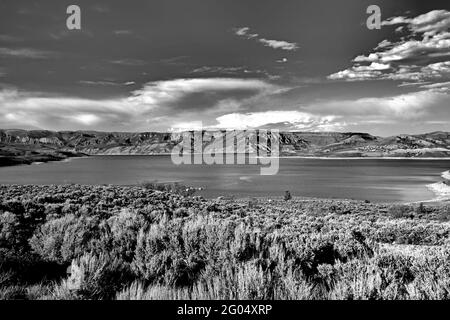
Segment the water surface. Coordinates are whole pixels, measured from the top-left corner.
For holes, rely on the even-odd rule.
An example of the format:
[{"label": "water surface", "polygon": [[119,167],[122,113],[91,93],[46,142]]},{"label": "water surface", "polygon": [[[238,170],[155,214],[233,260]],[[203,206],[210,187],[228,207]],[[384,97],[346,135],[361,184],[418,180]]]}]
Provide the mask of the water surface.
[{"label": "water surface", "polygon": [[205,188],[200,194],[206,197],[214,197],[222,195],[233,195],[238,197],[257,196],[282,196],[287,189],[294,196],[330,198],[365,199],[373,201],[405,202],[435,199],[436,195],[426,186],[443,180],[442,173],[450,168],[450,160],[374,159],[316,159],[284,158],[280,159],[280,170],[276,176],[261,176],[258,165],[186,165],[176,166],[171,161],[170,156],[96,156],[85,158],[75,158],[68,161],[0,168],[0,184],[62,184],[67,183],[90,184],[135,184],[140,182],[157,180],[162,182],[179,181],[185,184]]}]

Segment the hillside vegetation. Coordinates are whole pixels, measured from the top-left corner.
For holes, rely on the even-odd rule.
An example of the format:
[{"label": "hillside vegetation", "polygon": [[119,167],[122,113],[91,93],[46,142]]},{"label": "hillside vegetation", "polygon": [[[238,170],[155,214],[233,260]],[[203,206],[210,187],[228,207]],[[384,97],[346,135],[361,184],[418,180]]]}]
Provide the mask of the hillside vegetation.
[{"label": "hillside vegetation", "polygon": [[392,205],[340,200],[291,199],[206,200],[200,197],[191,197],[189,190],[179,186],[160,188],[150,184],[143,186],[90,186],[74,185],[52,186],[0,186],[0,298],[5,299],[446,299],[450,298],[450,207],[446,205],[431,206],[417,205]]},{"label": "hillside vegetation", "polygon": [[[39,130],[30,131],[20,130],[0,130],[0,156],[14,157],[14,152],[20,156],[24,156],[24,149],[30,156],[34,152],[41,155],[68,152],[92,155],[100,155],[169,154],[175,146],[183,140],[182,133],[171,133],[149,132],[137,133],[117,132],[65,131],[58,132]],[[419,135],[402,135],[385,138],[373,136],[367,133],[313,132],[282,132],[274,135],[279,143],[280,154],[286,156],[315,156],[338,157],[450,157],[450,133],[444,132],[437,132]],[[255,153],[268,147],[258,142],[255,135],[255,131],[247,132],[247,136],[233,131],[225,136],[225,131],[221,130],[209,131],[202,131],[203,149],[214,148],[217,153],[224,153],[245,152],[245,149],[239,150],[238,145],[249,143],[248,152]]]}]

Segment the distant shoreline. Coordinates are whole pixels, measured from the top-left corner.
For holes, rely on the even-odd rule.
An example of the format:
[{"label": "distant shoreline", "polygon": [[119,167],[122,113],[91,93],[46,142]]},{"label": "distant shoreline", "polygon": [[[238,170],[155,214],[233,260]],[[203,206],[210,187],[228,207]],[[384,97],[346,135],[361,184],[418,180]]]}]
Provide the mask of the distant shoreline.
[{"label": "distant shoreline", "polygon": [[[290,156],[283,155],[283,156],[274,157],[270,156],[271,157],[254,156],[248,158],[269,158],[290,159],[288,158],[297,159],[305,159],[328,160],[360,160],[367,159],[384,160],[382,159],[391,160],[450,160],[450,157],[373,157],[369,156],[365,157],[337,157],[331,156],[327,157],[321,156],[300,156],[296,155]],[[107,156],[169,156],[172,154],[170,153],[146,154],[100,154],[91,154],[86,157]],[[197,155],[201,153],[191,153],[191,155]],[[222,153],[222,155],[232,154],[230,153]],[[234,153],[234,155],[241,154],[243,153]]]},{"label": "distant shoreline", "polygon": [[41,164],[49,162],[60,161],[64,161],[70,159],[88,157],[85,155],[77,155],[79,154],[65,152],[64,154],[42,154],[30,156],[0,156],[0,168],[3,167],[17,166],[24,165]]}]

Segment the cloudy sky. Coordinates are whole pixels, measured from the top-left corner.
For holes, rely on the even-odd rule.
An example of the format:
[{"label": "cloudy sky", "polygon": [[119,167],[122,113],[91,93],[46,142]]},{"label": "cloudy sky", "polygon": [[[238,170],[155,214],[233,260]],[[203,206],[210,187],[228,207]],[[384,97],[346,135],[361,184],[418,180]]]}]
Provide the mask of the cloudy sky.
[{"label": "cloudy sky", "polygon": [[[13,128],[63,130],[142,131],[161,131],[206,128],[272,128],[301,131],[362,131],[383,136],[404,133],[419,133],[450,129],[450,2],[427,0],[365,1],[281,0],[133,0],[127,1],[67,0],[0,0],[0,128]],[[66,9],[71,3],[81,7],[81,30],[68,30],[66,26]],[[376,3],[381,9],[382,29],[368,30],[366,7]]]}]

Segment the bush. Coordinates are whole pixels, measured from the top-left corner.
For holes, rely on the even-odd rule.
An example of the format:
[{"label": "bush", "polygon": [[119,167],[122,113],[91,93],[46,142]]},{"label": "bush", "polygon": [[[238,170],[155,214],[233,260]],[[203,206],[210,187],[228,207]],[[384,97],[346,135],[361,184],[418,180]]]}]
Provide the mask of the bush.
[{"label": "bush", "polygon": [[233,200],[206,200],[200,197],[187,197],[182,193],[173,193],[180,187],[154,186],[92,186],[68,185],[64,186],[0,186],[0,244],[0,297],[11,299],[160,299],[448,299],[450,290],[449,225],[438,220],[441,215],[448,215],[448,206],[403,206],[340,200],[292,200],[286,203],[283,199]]},{"label": "bush", "polygon": [[70,269],[70,275],[67,280],[63,282],[63,285],[74,294],[81,299],[110,299],[114,297],[117,291],[122,290],[125,285],[131,283],[134,279],[130,271],[123,262],[116,258],[111,258],[110,256],[102,254],[98,256],[87,254],[73,260]]},{"label": "bush", "polygon": [[284,200],[287,201],[292,199],[292,197],[289,191],[286,191],[284,195]]},{"label": "bush", "polygon": [[21,229],[21,225],[19,221],[19,217],[15,214],[7,211],[0,214],[0,248],[7,248],[11,250],[19,250],[23,249],[26,244],[28,240],[28,236]]},{"label": "bush", "polygon": [[139,230],[147,226],[147,222],[142,216],[127,210],[123,210],[108,219],[105,226],[107,231],[103,236],[102,242],[104,246],[104,251],[109,252],[109,255],[122,259],[125,263],[131,263],[134,258],[135,251],[137,242],[137,238]]},{"label": "bush", "polygon": [[137,274],[147,280],[160,282],[174,286],[187,286],[193,283],[205,265],[203,259],[194,252],[186,251],[184,245],[185,243],[182,236],[181,229],[174,224],[170,224],[166,226],[162,225],[153,225],[146,231],[143,229],[139,232],[135,256],[132,266]]},{"label": "bush", "polygon": [[389,215],[393,218],[399,219],[406,218],[411,218],[414,216],[413,212],[413,208],[409,207],[411,206],[403,205],[392,205],[389,209],[388,211]]},{"label": "bush", "polygon": [[144,300],[191,299],[195,300],[228,299],[268,299],[273,297],[272,287],[270,274],[264,272],[253,263],[235,266],[234,270],[228,269],[222,269],[221,275],[211,278],[202,278],[189,286],[179,287],[175,287],[167,285],[153,285],[146,287],[142,282],[136,282],[132,284],[117,295],[117,299],[122,300]]},{"label": "bush", "polygon": [[16,201],[9,201],[0,205],[0,206],[4,211],[0,211],[0,248],[7,248],[11,250],[25,252],[29,251],[28,239],[30,238],[36,228],[41,224],[42,224],[45,218],[45,209],[43,205],[35,203],[31,201],[27,201],[23,203]]},{"label": "bush", "polygon": [[0,300],[22,300],[26,299],[26,288],[22,286],[14,285],[12,286],[0,287]]},{"label": "bush", "polygon": [[99,226],[99,221],[97,218],[85,217],[77,217],[71,214],[61,218],[55,219],[47,222],[39,228],[30,241],[32,249],[45,260],[57,262],[62,264],[69,263],[73,259],[87,252],[95,252],[100,245],[101,233]]}]

